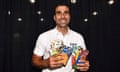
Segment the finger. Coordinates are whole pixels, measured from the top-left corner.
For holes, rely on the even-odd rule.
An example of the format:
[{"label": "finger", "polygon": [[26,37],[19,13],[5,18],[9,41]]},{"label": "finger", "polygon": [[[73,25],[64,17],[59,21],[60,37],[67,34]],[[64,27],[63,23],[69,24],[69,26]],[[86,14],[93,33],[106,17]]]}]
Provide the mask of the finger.
[{"label": "finger", "polygon": [[81,64],[77,64],[77,66],[82,67],[87,67],[91,66],[87,63],[83,63]]},{"label": "finger", "polygon": [[89,67],[77,67],[78,70],[83,71],[88,71],[89,69]]},{"label": "finger", "polygon": [[53,64],[52,63],[51,68],[58,68],[63,66],[63,64]]},{"label": "finger", "polygon": [[54,61],[55,62],[61,60],[62,60],[62,58],[54,56],[53,55],[50,59],[50,61]]},{"label": "finger", "polygon": [[51,65],[50,68],[57,68],[57,65],[53,64],[55,65]]},{"label": "finger", "polygon": [[58,54],[54,55],[55,57],[60,56],[62,56],[62,54]]},{"label": "finger", "polygon": [[49,64],[53,65],[57,65],[60,66],[58,65],[62,66],[63,64],[63,62],[61,61],[53,61]]},{"label": "finger", "polygon": [[60,61],[58,60],[63,60],[65,59],[61,56],[56,56],[56,60]]},{"label": "finger", "polygon": [[89,67],[90,66],[89,61],[83,61],[78,64],[76,65],[81,66],[85,66]]},{"label": "finger", "polygon": [[62,67],[64,65],[62,64],[57,64],[56,67]]}]

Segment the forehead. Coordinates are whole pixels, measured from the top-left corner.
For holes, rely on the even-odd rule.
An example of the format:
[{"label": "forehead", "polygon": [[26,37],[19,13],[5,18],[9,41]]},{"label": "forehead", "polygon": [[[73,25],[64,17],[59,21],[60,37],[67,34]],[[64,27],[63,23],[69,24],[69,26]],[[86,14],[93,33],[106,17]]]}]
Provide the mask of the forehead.
[{"label": "forehead", "polygon": [[56,11],[69,11],[69,7],[64,5],[59,5],[61,6],[57,6],[55,10]]}]

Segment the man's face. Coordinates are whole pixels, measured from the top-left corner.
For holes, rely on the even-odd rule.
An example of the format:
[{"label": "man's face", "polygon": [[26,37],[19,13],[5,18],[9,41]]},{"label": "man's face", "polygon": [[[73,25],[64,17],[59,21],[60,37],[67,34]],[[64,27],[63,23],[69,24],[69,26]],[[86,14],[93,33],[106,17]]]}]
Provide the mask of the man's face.
[{"label": "man's face", "polygon": [[57,25],[57,26],[62,27],[67,27],[70,21],[70,12],[68,7],[63,5],[61,6],[57,6],[55,10],[55,12],[54,19]]}]

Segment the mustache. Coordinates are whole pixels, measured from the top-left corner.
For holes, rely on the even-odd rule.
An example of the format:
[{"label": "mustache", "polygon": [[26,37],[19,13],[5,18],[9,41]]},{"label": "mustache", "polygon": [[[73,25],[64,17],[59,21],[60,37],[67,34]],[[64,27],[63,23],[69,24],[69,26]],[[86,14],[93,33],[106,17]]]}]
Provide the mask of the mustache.
[{"label": "mustache", "polygon": [[62,19],[58,19],[61,20],[68,20],[65,18],[60,18]]}]

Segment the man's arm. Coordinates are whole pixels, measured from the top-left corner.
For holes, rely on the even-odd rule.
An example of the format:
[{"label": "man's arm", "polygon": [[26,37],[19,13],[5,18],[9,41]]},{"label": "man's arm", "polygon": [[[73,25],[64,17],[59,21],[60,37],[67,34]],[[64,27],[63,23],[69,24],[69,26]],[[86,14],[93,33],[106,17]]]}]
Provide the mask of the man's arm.
[{"label": "man's arm", "polygon": [[44,60],[43,61],[42,56],[33,55],[32,58],[32,64],[37,67],[40,68],[48,68],[49,66],[49,59]]},{"label": "man's arm", "polygon": [[50,69],[55,68],[57,68],[63,66],[63,65],[64,64],[59,61],[64,59],[61,57],[58,58],[57,56],[61,56],[62,55],[50,56],[48,59],[44,60],[43,60],[42,56],[33,55],[32,57],[32,61],[33,65],[39,68],[52,68]]}]

